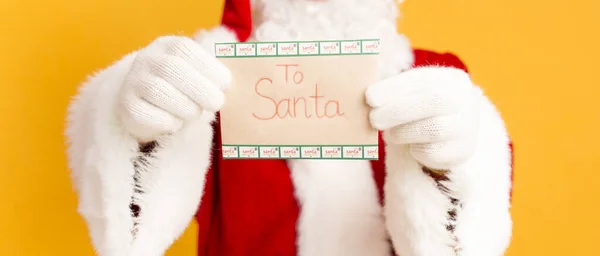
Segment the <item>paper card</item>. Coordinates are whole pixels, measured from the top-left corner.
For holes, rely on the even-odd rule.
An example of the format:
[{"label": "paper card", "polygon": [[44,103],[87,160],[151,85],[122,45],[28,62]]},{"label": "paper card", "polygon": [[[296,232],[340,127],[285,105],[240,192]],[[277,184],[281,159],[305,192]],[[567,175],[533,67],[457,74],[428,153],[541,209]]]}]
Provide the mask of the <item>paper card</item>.
[{"label": "paper card", "polygon": [[216,56],[231,70],[233,77],[231,89],[226,92],[226,103],[220,111],[223,159],[378,159],[378,132],[370,125],[368,115],[370,109],[366,103],[364,94],[367,86],[376,82],[378,67],[379,40],[357,40],[352,41],[273,42],[237,43],[220,43],[215,46]]}]

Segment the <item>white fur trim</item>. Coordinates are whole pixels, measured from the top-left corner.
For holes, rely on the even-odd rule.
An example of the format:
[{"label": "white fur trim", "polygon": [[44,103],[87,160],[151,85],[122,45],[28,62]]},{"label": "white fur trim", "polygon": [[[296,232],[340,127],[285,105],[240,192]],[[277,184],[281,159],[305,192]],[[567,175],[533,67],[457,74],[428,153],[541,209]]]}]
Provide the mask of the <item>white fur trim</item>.
[{"label": "white fur trim", "polygon": [[450,179],[455,181],[456,193],[463,203],[464,207],[458,216],[456,234],[463,248],[463,254],[467,256],[492,256],[503,255],[509,244],[512,232],[512,220],[509,211],[510,207],[511,173],[511,156],[509,146],[509,138],[501,115],[489,100],[485,97],[480,124],[480,133],[478,137],[478,146],[470,161],[461,166],[456,167],[454,172]]},{"label": "white fur trim", "polygon": [[194,36],[194,40],[202,46],[206,50],[210,53],[214,55],[215,54],[214,45],[216,43],[236,42],[238,41],[237,37],[234,32],[224,26],[219,26],[212,29],[208,30],[203,29],[198,31]]},{"label": "white fur trim", "polygon": [[396,22],[399,14],[396,3],[392,0],[380,0],[374,1],[350,0],[310,1],[280,0],[258,0],[252,5],[255,9],[254,16],[254,32],[250,40],[255,41],[304,40],[350,39],[379,38],[381,43],[381,57],[380,77],[385,78],[412,67],[413,59],[412,48],[404,35],[398,34]]},{"label": "white fur trim", "polygon": [[[252,10],[260,9],[262,5],[266,4],[270,4],[273,2],[282,2],[287,0],[250,0]],[[379,2],[390,3],[394,3],[395,5],[394,7],[403,3],[406,0],[379,0]],[[350,2],[352,1],[344,0],[340,0],[343,1],[348,5],[354,4]],[[357,0],[359,3],[364,1]],[[371,3],[375,1],[373,1],[368,2]]]},{"label": "white fur trim", "polygon": [[129,207],[133,192],[132,188],[134,171],[131,162],[137,155],[137,141],[121,128],[115,112],[117,96],[124,77],[135,57],[135,53],[127,56],[117,63],[93,77],[80,88],[79,94],[70,105],[66,135],[69,143],[68,151],[69,165],[72,171],[71,176],[79,198],[78,211],[87,222],[93,244],[99,255],[127,255],[132,241],[131,231],[133,224]]},{"label": "white fur trim", "polygon": [[[209,122],[214,118],[214,114],[206,114],[199,119],[187,125],[180,131],[174,135],[161,138],[156,153],[147,159],[147,164],[137,161],[142,167],[138,169],[139,186],[143,193],[134,193],[134,176],[136,172],[133,164],[140,156],[137,140],[123,128],[117,116],[117,100],[124,77],[129,70],[137,53],[133,53],[93,77],[80,88],[79,94],[70,105],[67,129],[69,166],[72,171],[72,179],[79,198],[79,212],[87,222],[94,247],[100,256],[148,256],[161,255],[184,230],[196,212],[204,186],[204,176],[210,160],[209,153],[212,143],[212,129]],[[140,216],[134,220],[130,208],[132,201],[141,206]],[[134,238],[134,221],[139,223]]]},{"label": "white fur trim", "polygon": [[210,151],[212,147],[212,128],[209,122],[214,118],[214,114],[205,112],[204,116],[188,124],[180,131],[173,136],[160,139],[156,154],[151,157],[147,168],[141,171],[143,180],[141,186],[144,191],[136,202],[141,206],[138,230],[130,256],[158,256],[163,254],[168,247],[180,236],[194,216],[200,203],[201,196],[204,190],[205,175],[210,163]]},{"label": "white fur trim", "polygon": [[379,256],[386,256],[390,255],[391,250],[385,229],[381,206],[379,202],[378,193],[372,174],[370,163],[366,161],[294,160],[288,162],[295,187],[295,192],[301,208],[297,226],[298,236],[298,256],[362,256],[366,255]]},{"label": "white fur trim", "polygon": [[[384,210],[388,227],[395,249],[399,255],[408,256],[434,255],[438,256],[456,255],[452,247],[457,244],[462,250],[460,255],[473,256],[502,256],[509,243],[512,224],[509,211],[510,205],[509,197],[511,184],[510,178],[511,162],[508,137],[501,117],[489,100],[484,98],[481,115],[476,151],[466,163],[453,167],[448,175],[450,181],[442,183],[450,190],[448,194],[442,193],[432,178],[425,174],[416,161],[410,154],[407,146],[386,146],[388,176],[385,184],[386,206]],[[454,234],[459,244],[445,226],[449,223],[448,213],[453,207],[448,195],[459,200],[463,207],[458,210]]]}]

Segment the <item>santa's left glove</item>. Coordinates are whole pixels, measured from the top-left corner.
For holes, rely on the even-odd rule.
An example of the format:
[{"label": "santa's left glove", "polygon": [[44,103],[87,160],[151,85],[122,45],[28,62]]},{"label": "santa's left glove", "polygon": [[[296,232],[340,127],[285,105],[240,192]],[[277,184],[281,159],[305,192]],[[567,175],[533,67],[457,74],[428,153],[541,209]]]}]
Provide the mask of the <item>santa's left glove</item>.
[{"label": "santa's left glove", "polygon": [[123,83],[120,97],[119,116],[126,129],[142,142],[153,140],[162,135],[179,131],[186,123],[200,117],[203,111],[214,112],[218,111],[224,103],[224,91],[231,85],[231,75],[229,70],[210,53],[205,50],[197,43],[189,38],[181,36],[164,36],[157,39],[139,52]]},{"label": "santa's left glove", "polygon": [[387,145],[407,146],[412,156],[421,164],[431,168],[440,169],[446,169],[466,161],[474,153],[477,139],[479,114],[479,106],[483,96],[481,90],[472,83],[468,74],[458,69],[442,67],[422,67],[412,69],[370,86],[366,92],[366,98],[369,105],[373,108],[370,114],[371,123],[376,128],[384,131],[384,138]]}]

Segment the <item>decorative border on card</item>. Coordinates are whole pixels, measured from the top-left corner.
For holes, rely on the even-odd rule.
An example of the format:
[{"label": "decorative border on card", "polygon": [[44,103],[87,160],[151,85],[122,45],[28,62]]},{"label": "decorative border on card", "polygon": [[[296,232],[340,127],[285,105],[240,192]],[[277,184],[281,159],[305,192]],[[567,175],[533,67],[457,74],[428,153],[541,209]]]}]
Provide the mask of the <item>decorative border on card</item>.
[{"label": "decorative border on card", "polygon": [[359,40],[344,40],[322,41],[292,41],[270,42],[255,42],[233,43],[215,43],[215,54],[217,58],[232,58],[255,57],[282,57],[305,56],[324,56],[347,55],[375,55],[380,53],[380,46],[379,39],[363,39]]},{"label": "decorative border on card", "polygon": [[239,145],[227,144],[222,146],[222,155],[224,159],[332,159],[330,160],[341,159],[370,160],[377,160],[379,157],[378,145]]}]

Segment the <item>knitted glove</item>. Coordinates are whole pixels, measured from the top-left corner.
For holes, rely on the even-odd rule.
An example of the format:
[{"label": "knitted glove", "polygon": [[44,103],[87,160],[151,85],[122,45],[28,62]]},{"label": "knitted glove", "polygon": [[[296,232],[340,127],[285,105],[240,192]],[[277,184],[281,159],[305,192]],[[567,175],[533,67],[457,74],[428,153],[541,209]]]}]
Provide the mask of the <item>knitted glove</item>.
[{"label": "knitted glove", "polygon": [[166,36],[159,38],[145,48],[139,51],[129,72],[124,79],[119,106],[119,116],[126,129],[142,142],[150,141],[161,135],[177,132],[186,122],[199,117],[204,111],[213,112],[218,111],[224,102],[224,92],[231,83],[231,72],[215,58],[213,54],[206,51],[197,43],[187,37],[177,36]]},{"label": "knitted glove", "polygon": [[415,159],[424,166],[437,169],[446,169],[465,161],[471,156],[475,149],[478,128],[479,104],[483,98],[481,90],[474,86],[467,73],[458,69],[442,67],[421,67],[406,71],[369,87],[366,92],[367,103],[373,108],[370,114],[370,121],[375,128],[384,131],[384,138],[387,145],[406,145]]}]

